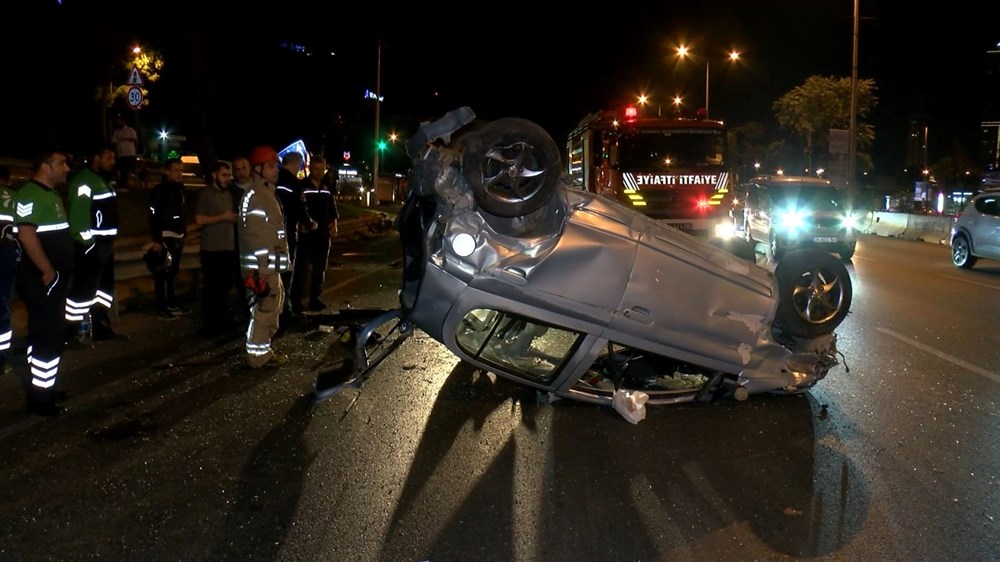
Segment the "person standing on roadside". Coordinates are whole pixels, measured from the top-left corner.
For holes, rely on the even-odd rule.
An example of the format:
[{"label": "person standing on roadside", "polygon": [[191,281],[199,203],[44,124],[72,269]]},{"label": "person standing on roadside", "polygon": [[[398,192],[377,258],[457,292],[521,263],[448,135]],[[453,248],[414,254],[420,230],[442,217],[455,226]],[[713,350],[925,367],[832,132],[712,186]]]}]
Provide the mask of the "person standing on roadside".
[{"label": "person standing on roadside", "polygon": [[[245,156],[241,154],[235,157],[232,161],[232,166],[233,180],[230,184],[230,192],[234,197],[237,213],[243,197],[251,188],[251,168],[249,159]],[[246,307],[241,307],[240,322],[245,326],[250,320],[249,312]],[[239,254],[238,234],[239,222],[238,219],[234,225],[234,230],[236,233],[236,243],[235,251]],[[242,285],[242,279],[238,278],[238,285]],[[237,269],[237,276],[240,277],[240,273]]]},{"label": "person standing on roadside", "polygon": [[68,190],[69,224],[74,246],[74,276],[66,299],[65,318],[68,326],[67,331],[70,338],[81,338],[81,327],[90,315],[92,339],[96,341],[107,340],[116,336],[109,312],[113,310],[115,289],[114,258],[114,242],[117,237],[119,224],[116,193],[106,180],[115,168],[115,149],[107,143],[95,146],[89,156],[89,165],[72,177]]},{"label": "person standing on roadside", "polygon": [[281,273],[289,270],[290,264],[288,246],[282,207],[276,195],[279,157],[272,147],[260,146],[252,151],[250,158],[253,173],[252,186],[242,200],[239,211],[238,228],[242,270],[246,277],[252,297],[251,313],[252,317],[246,335],[247,365],[253,368],[282,365],[288,361],[287,355],[274,352],[270,343],[277,330],[285,296],[281,277]]},{"label": "person standing on roadside", "polygon": [[21,256],[20,246],[17,240],[17,234],[14,222],[16,192],[12,188],[10,184],[10,170],[5,166],[0,165],[0,376],[4,373],[12,340],[11,307],[15,283],[17,266]]},{"label": "person standing on roadside", "polygon": [[114,129],[110,139],[115,147],[115,155],[119,176],[117,190],[124,192],[129,186],[129,179],[136,169],[138,137],[135,129],[125,123],[125,119],[119,114],[114,120]]},{"label": "person standing on roadside", "polygon": [[191,312],[180,307],[176,297],[175,282],[179,272],[186,228],[183,216],[184,198],[183,165],[180,159],[173,158],[166,161],[164,165],[164,179],[152,189],[150,196],[149,221],[153,250],[159,252],[165,251],[170,255],[169,265],[154,273],[155,301],[159,319],[170,320]]},{"label": "person standing on roadside", "polygon": [[[293,268],[296,261],[298,239],[300,234],[316,228],[316,223],[309,217],[305,204],[303,192],[303,184],[297,175],[304,162],[304,156],[297,152],[290,152],[285,155],[278,173],[276,193],[282,207],[288,239],[289,254],[291,258],[291,264]],[[289,270],[281,275],[286,292],[284,312],[294,314],[298,311],[292,310],[291,289],[294,283],[293,271]]]},{"label": "person standing on roadside", "polygon": [[212,182],[199,192],[195,208],[195,222],[201,226],[200,249],[200,258],[204,283],[202,298],[202,309],[203,317],[201,336],[215,337],[236,326],[228,305],[231,291],[234,287],[239,289],[240,263],[237,250],[235,225],[238,217],[237,205],[230,190],[232,172],[229,162],[219,161],[214,164],[211,174]]},{"label": "person standing on roadside", "polygon": [[309,175],[303,182],[303,194],[308,215],[318,224],[317,228],[300,234],[294,266],[294,271],[290,296],[292,300],[292,310],[298,313],[304,310],[302,302],[307,285],[310,298],[306,309],[313,311],[325,310],[326,305],[320,298],[323,289],[331,244],[331,237],[336,236],[338,215],[333,191],[334,187],[328,183],[326,175],[326,159],[321,155],[312,157],[309,166]]},{"label": "person standing on roadside", "polygon": [[239,190],[241,194],[240,198],[251,188],[251,169],[249,159],[241,155],[232,159],[232,168],[233,180],[231,185]]},{"label": "person standing on roadside", "polygon": [[70,234],[68,220],[61,197],[55,188],[65,182],[68,172],[67,153],[56,147],[42,152],[33,162],[31,179],[18,190],[15,200],[15,221],[18,239],[25,256],[17,269],[17,292],[26,305],[28,313],[28,344],[27,363],[29,371],[27,411],[32,414],[52,417],[65,410],[56,400],[56,385],[64,343],[64,314],[67,286],[73,267],[73,242]]}]

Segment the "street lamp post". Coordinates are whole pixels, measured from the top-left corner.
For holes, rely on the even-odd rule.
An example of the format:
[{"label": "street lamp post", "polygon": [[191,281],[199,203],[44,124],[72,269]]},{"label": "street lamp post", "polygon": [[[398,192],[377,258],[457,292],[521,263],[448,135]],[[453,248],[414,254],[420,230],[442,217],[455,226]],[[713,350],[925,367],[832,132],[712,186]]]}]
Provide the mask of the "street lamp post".
[{"label": "street lamp post", "polygon": [[[705,118],[709,118],[710,84],[710,59],[706,57],[705,66]],[[680,58],[688,58],[691,56],[689,48],[685,45],[682,45],[677,48],[677,56]],[[727,58],[731,63],[739,60],[741,55],[739,51],[733,50],[728,53]]]}]

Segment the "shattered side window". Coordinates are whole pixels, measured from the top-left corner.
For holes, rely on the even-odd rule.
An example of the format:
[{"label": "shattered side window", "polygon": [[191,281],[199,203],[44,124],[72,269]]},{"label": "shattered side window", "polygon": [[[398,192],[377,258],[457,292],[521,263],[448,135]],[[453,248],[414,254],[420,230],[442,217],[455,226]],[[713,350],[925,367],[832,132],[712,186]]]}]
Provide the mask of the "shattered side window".
[{"label": "shattered side window", "polygon": [[708,371],[700,367],[609,341],[606,347],[597,357],[592,365],[574,387],[583,392],[609,394],[618,388],[636,391],[642,391],[652,395],[663,396],[692,393],[701,389],[709,380]]},{"label": "shattered side window", "polygon": [[489,309],[474,309],[466,314],[456,333],[456,341],[463,351],[488,363],[494,364],[514,374],[539,383],[546,383],[551,381],[581,338],[581,334],[534,322],[519,316]]}]

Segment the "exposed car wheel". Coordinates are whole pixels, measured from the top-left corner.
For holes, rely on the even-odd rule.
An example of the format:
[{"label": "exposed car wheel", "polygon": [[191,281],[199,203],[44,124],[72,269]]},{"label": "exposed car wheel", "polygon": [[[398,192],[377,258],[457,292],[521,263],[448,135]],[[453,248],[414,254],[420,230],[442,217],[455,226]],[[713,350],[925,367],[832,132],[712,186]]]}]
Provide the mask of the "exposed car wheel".
[{"label": "exposed car wheel", "polygon": [[967,237],[961,234],[952,241],[951,248],[952,258],[953,264],[961,268],[972,268],[978,260],[971,253],[971,247]]},{"label": "exposed car wheel", "polygon": [[788,254],[775,270],[775,276],[778,284],[779,298],[775,321],[783,330],[793,335],[806,338],[816,337],[832,332],[844,319],[849,311],[852,298],[852,284],[848,271],[841,261],[828,252],[812,249],[802,249]]},{"label": "exposed car wheel", "polygon": [[462,160],[464,177],[471,187],[477,203],[487,212],[500,217],[516,217],[526,215],[544,206],[554,193],[558,183],[562,167],[559,149],[549,134],[533,122],[517,118],[505,118],[490,123],[470,135],[464,142]]}]

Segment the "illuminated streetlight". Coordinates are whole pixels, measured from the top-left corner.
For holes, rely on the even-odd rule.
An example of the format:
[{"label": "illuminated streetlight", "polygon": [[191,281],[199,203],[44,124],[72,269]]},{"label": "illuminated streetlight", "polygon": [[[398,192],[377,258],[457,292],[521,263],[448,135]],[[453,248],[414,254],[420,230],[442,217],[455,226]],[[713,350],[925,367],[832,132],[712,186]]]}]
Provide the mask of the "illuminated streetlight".
[{"label": "illuminated streetlight", "polygon": [[133,47],[132,52],[134,55],[138,55],[142,52],[140,47],[137,45]]},{"label": "illuminated streetlight", "polygon": [[[705,62],[705,117],[709,118],[710,68],[710,59],[706,57]],[[691,57],[691,50],[685,45],[681,45],[676,49],[678,57],[682,59]],[[733,50],[728,53],[727,59],[730,63],[740,60],[741,54],[739,51]]]}]

